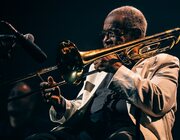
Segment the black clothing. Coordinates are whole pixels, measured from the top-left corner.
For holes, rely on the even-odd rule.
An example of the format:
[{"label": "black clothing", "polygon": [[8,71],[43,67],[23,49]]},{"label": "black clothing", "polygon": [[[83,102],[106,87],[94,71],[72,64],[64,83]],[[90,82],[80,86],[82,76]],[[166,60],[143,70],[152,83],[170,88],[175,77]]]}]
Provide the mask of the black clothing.
[{"label": "black clothing", "polygon": [[126,100],[120,98],[116,93],[106,88],[112,77],[112,74],[108,74],[105,81],[103,81],[97,90],[95,94],[88,107],[83,120],[78,125],[73,128],[67,128],[59,127],[57,128],[53,131],[48,134],[41,134],[30,137],[26,140],[81,140],[113,140],[117,139],[126,140],[135,140],[136,135],[135,126],[128,115],[126,104]]}]

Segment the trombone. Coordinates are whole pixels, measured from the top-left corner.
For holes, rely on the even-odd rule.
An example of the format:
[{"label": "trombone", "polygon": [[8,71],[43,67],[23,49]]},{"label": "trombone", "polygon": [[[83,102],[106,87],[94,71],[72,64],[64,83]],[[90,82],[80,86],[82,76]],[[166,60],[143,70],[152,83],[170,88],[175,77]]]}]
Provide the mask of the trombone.
[{"label": "trombone", "polygon": [[[109,48],[105,48],[87,51],[79,51],[75,44],[73,42],[69,41],[64,41],[60,43],[57,49],[57,54],[56,63],[57,65],[47,68],[41,70],[35,73],[30,74],[27,76],[19,79],[12,82],[11,80],[11,83],[15,83],[21,81],[37,76],[41,78],[40,75],[44,74],[51,71],[58,70],[64,81],[59,82],[56,86],[61,86],[65,84],[73,84],[78,85],[83,78],[98,71],[96,70],[86,73],[84,73],[84,68],[89,64],[102,57],[107,56],[111,54],[117,53],[126,52],[126,59],[122,60],[123,64],[129,62],[126,60],[135,60],[143,58],[147,58],[155,55],[159,53],[165,52],[171,49],[172,49],[173,46],[177,45],[180,39],[180,28],[175,28],[166,31],[149,36],[126,43],[119,45],[114,46]],[[134,48],[137,47],[139,51],[138,54],[132,54],[131,52],[133,48]],[[1,83],[0,86],[2,85]]]},{"label": "trombone", "polygon": [[[57,51],[57,61],[56,59],[58,69],[66,83],[74,84],[78,84],[82,77],[85,77],[90,74],[97,72],[97,70],[86,73],[83,72],[85,66],[89,64],[102,57],[112,54],[117,53],[126,52],[126,58],[121,60],[124,63],[128,65],[131,60],[137,60],[143,58],[147,58],[155,55],[159,53],[165,52],[169,50],[179,42],[180,38],[180,28],[176,28],[169,30],[149,36],[139,39],[123,44],[112,47],[99,49],[87,51],[79,51],[76,46],[75,44],[70,41],[65,41],[61,43],[60,44]],[[131,53],[133,49],[133,48],[137,47],[139,51],[136,55]],[[59,84],[60,85],[63,83]]]}]

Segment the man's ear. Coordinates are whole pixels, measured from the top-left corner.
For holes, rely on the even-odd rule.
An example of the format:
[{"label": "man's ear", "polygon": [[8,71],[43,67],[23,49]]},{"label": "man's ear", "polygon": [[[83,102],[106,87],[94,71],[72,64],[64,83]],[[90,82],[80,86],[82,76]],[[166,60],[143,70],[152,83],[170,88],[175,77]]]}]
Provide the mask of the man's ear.
[{"label": "man's ear", "polygon": [[141,37],[142,36],[141,31],[141,30],[137,28],[133,28],[132,30],[131,28],[131,35],[133,39],[137,39]]}]

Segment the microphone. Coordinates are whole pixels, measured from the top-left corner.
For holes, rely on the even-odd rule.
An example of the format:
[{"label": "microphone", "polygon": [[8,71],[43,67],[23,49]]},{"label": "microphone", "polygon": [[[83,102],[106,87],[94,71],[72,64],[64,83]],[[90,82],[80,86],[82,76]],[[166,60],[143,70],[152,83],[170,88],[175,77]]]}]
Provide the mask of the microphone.
[{"label": "microphone", "polygon": [[16,33],[17,44],[18,44],[33,58],[38,62],[40,63],[44,62],[47,58],[47,56],[34,42],[34,37],[33,35],[29,33],[24,35],[18,33],[18,34]]},{"label": "microphone", "polygon": [[44,62],[47,58],[47,54],[46,56],[45,52],[42,51],[39,46],[34,43],[34,36],[31,34],[26,34],[24,35],[18,32],[12,25],[5,21],[1,21],[1,24],[3,24],[7,26],[9,30],[13,32],[16,38],[17,43],[16,41],[16,43],[20,45],[28,54],[38,62],[40,63]]},{"label": "microphone", "polygon": [[32,42],[34,42],[34,40],[35,40],[33,35],[29,33],[26,34],[22,36],[26,37],[25,38]]}]

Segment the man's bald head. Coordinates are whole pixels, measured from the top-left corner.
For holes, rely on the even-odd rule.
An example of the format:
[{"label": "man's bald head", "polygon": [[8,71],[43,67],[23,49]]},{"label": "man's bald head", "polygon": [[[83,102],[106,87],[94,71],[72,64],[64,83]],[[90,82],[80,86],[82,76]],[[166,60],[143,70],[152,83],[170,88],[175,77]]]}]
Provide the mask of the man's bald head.
[{"label": "man's bald head", "polygon": [[144,37],[146,35],[147,23],[146,19],[141,11],[135,8],[136,7],[128,6],[123,6],[118,8],[117,8],[110,12],[107,16],[105,22],[110,19],[113,18],[114,22],[116,19],[117,23],[117,26],[120,26],[117,28],[130,29],[139,29],[141,31],[140,35],[141,33],[140,37]]}]

